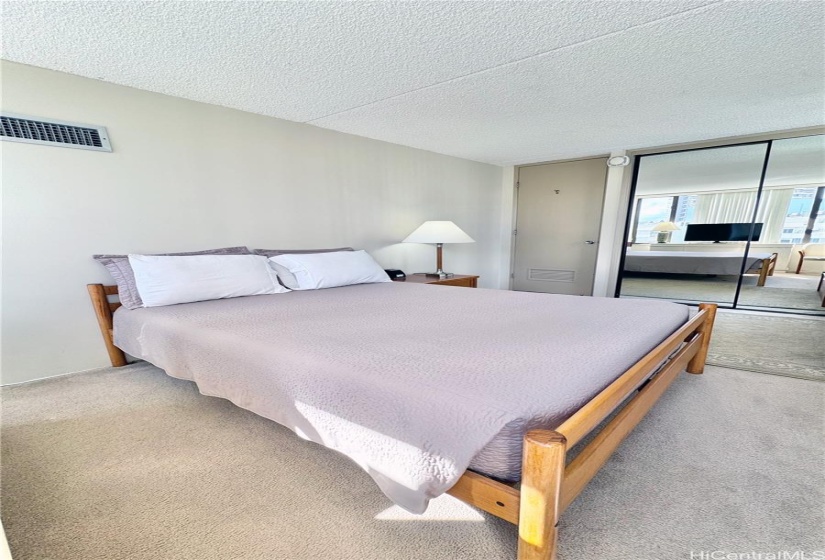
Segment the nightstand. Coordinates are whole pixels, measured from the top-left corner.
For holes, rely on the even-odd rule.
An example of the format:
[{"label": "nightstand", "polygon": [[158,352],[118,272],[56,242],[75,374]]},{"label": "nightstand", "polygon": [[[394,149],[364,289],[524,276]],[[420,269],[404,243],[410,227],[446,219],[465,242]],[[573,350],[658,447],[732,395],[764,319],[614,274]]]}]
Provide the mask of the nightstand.
[{"label": "nightstand", "polygon": [[441,279],[433,277],[429,277],[422,273],[409,274],[405,279],[394,280],[394,281],[413,283],[443,285],[476,288],[479,276],[469,275],[454,275],[448,278]]}]

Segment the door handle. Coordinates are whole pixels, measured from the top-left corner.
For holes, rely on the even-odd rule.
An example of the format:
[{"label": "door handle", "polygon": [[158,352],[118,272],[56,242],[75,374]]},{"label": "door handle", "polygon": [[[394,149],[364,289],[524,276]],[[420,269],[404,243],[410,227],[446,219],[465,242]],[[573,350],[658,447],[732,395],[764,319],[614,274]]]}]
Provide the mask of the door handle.
[{"label": "door handle", "polygon": [[591,245],[592,245],[596,243],[596,242],[591,240],[587,240],[583,242],[586,244]]}]

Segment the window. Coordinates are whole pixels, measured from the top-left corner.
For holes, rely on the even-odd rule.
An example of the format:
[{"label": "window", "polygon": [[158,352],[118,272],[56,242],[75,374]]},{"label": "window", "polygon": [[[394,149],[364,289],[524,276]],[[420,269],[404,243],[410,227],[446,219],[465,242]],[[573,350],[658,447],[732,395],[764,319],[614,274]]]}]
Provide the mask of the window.
[{"label": "window", "polygon": [[[785,216],[780,243],[791,243],[795,244],[812,242],[816,243],[825,241],[825,214],[822,202],[824,187],[795,188]],[[805,231],[812,225],[810,232]]]},{"label": "window", "polygon": [[671,216],[674,204],[674,197],[669,196],[667,197],[645,198],[639,200],[637,206],[636,218],[634,224],[631,240],[636,243],[648,243],[656,241],[657,232],[651,230],[657,224],[661,222],[671,221]]},{"label": "window", "polygon": [[[630,241],[637,243],[655,243],[657,235],[651,228],[662,221],[673,221],[680,229],[671,233],[670,243],[683,243],[687,225],[699,219],[698,223],[749,222],[756,196],[756,190],[731,193],[713,193],[698,195],[684,195],[638,198]],[[757,221],[765,224],[760,241],[766,243],[796,244],[825,242],[825,187],[806,187],[793,189],[766,189],[763,194]],[[805,232],[810,226],[812,231]]]}]

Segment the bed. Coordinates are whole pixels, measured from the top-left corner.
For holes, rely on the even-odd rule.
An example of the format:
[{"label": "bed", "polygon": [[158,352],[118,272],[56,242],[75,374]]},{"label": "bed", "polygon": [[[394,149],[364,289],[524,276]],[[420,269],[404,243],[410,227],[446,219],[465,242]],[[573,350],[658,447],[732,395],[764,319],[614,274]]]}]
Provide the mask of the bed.
[{"label": "bed", "polygon": [[[742,264],[743,253],[735,252],[693,252],[671,251],[627,251],[625,258],[624,271],[629,272],[716,275],[726,275],[739,276]],[[779,253],[749,253],[746,264],[746,273],[757,273],[759,277],[757,283],[760,287],[765,285],[767,277],[773,275]]]},{"label": "bed", "polygon": [[[555,558],[557,519],[680,372],[702,373],[716,308],[706,303],[692,319],[686,307],[668,303],[386,283],[128,310],[107,299],[117,293],[116,287],[95,284],[88,287],[110,358],[115,366],[126,365],[125,351],[159,366],[170,375],[194,381],[202,393],[221,397],[289,427],[298,435],[344,453],[362,467],[392,500],[413,512],[423,511],[429,499],[445,492],[519,526],[519,560]],[[567,452],[622,405],[621,409],[567,465]]]}]

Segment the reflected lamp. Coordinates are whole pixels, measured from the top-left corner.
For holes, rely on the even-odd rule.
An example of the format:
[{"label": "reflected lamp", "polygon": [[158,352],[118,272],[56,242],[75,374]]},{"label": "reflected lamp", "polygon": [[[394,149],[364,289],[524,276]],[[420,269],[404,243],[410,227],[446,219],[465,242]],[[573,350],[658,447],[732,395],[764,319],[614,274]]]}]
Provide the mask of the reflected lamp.
[{"label": "reflected lamp", "polygon": [[669,242],[672,232],[680,229],[675,223],[671,222],[660,222],[653,227],[651,230],[657,232],[657,243],[665,243]]}]

